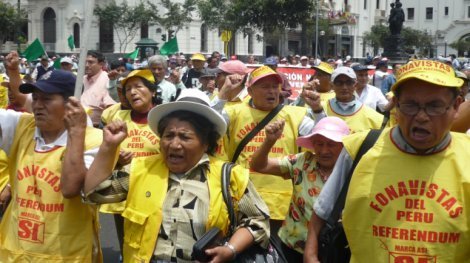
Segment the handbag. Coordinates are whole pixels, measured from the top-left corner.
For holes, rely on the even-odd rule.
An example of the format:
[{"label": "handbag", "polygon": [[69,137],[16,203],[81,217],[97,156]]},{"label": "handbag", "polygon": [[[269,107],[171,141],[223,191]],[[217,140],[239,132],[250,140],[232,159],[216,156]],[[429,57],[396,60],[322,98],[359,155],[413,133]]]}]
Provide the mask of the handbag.
[{"label": "handbag", "polygon": [[223,245],[224,244],[223,240],[224,240],[222,232],[218,227],[212,227],[209,231],[204,234],[193,246],[192,254],[191,255],[192,259],[196,260],[200,262],[208,262],[212,259],[204,252],[208,249],[214,248],[214,247]]},{"label": "handbag", "polygon": [[319,258],[322,263],[340,263],[349,262],[351,254],[349,246],[340,217],[345,204],[347,192],[352,175],[357,165],[364,154],[373,146],[380,135],[382,130],[370,130],[360,148],[350,170],[347,175],[346,180],[336,201],[333,209],[327,221],[320,231],[318,241],[318,250]]},{"label": "handbag", "polygon": [[[278,243],[271,238],[267,249],[264,248],[257,244],[253,244],[251,247],[240,253],[236,257],[235,262],[246,263],[287,263],[287,261],[284,257],[281,249]],[[230,222],[229,229],[229,236],[227,240],[232,236],[235,231],[237,225],[237,221],[234,208],[230,191],[230,179],[232,167],[236,164],[226,162],[228,163],[223,163],[221,180],[223,181],[221,182],[223,198],[228,210],[229,218]]]}]

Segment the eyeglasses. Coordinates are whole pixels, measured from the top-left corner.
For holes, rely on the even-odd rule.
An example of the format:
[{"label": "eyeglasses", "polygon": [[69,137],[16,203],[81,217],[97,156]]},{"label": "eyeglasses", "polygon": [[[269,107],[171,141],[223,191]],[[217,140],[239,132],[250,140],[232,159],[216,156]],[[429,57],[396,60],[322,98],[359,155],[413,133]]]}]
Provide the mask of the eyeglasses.
[{"label": "eyeglasses", "polygon": [[353,86],[355,83],[355,81],[350,79],[346,81],[336,80],[332,83],[336,86],[344,86],[342,85]]},{"label": "eyeglasses", "polygon": [[397,106],[400,111],[405,114],[411,116],[417,115],[421,109],[429,116],[438,116],[442,115],[448,111],[452,106],[455,102],[453,100],[450,105],[443,105],[427,104],[423,106],[418,105],[420,104],[414,103],[397,103]]}]

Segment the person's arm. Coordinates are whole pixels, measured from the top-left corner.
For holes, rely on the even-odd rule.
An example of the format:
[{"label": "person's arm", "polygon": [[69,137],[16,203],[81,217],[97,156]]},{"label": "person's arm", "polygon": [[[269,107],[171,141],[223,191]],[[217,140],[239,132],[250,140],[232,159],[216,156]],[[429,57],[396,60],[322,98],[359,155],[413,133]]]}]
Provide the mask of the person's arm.
[{"label": "person's arm", "polygon": [[62,166],[61,180],[60,183],[62,194],[65,198],[72,198],[80,195],[80,193],[87,170],[85,166],[84,155],[85,136],[87,125],[86,114],[78,99],[70,97],[66,104],[66,109],[64,121],[67,132],[67,144]]},{"label": "person's arm", "polygon": [[253,154],[250,164],[250,168],[259,173],[275,175],[285,177],[289,173],[282,173],[280,166],[278,158],[268,158],[271,149],[279,138],[282,136],[283,130],[285,124],[285,120],[278,120],[267,125],[265,128],[266,137],[260,148]]},{"label": "person's arm", "polygon": [[463,133],[468,132],[466,131],[470,129],[470,101],[466,101],[459,106],[458,112],[454,120],[451,130],[455,132],[461,132]]},{"label": "person's arm", "polygon": [[378,102],[378,108],[383,112],[389,111],[394,107],[394,103],[391,99],[390,102],[384,95],[380,90],[374,87],[375,88],[374,91],[375,95],[373,95],[377,98]]},{"label": "person's arm", "polygon": [[315,212],[313,212],[311,216],[310,220],[308,224],[308,231],[304,254],[304,263],[318,263],[320,262],[318,256],[318,238],[321,228],[325,225],[325,221],[317,216]]},{"label": "person's arm", "polygon": [[[319,115],[324,114],[324,110],[322,105],[321,100],[319,93],[313,90],[306,90],[304,91],[303,91],[301,96],[305,101],[306,104],[309,105],[310,108],[313,112],[313,114],[317,114]],[[318,121],[320,120],[315,120]]]},{"label": "person's arm", "polygon": [[5,64],[8,75],[10,79],[9,88],[10,91],[15,98],[15,106],[22,108],[26,108],[27,96],[29,95],[24,94],[19,91],[19,87],[22,83],[19,68],[19,56],[16,51],[12,51],[5,57]]},{"label": "person's arm", "polygon": [[244,75],[234,74],[233,75],[229,75],[227,76],[223,85],[219,90],[218,96],[220,100],[230,101],[234,99],[243,89],[244,87]]},{"label": "person's arm", "polygon": [[93,162],[87,172],[83,185],[83,192],[86,194],[95,189],[98,185],[109,177],[114,169],[117,159],[116,157],[119,152],[119,145],[127,136],[127,127],[125,122],[121,121],[114,121],[103,128],[103,141]]},{"label": "person's arm", "polygon": [[[230,238],[229,242],[235,250],[236,254],[239,254],[250,247],[254,243],[258,244],[262,247],[266,248],[269,243],[269,234],[270,230],[269,223],[269,209],[259,194],[251,181],[250,180],[245,191],[245,192],[238,203],[238,213],[237,217],[238,225],[234,235]],[[234,255],[231,249],[227,247],[221,246],[212,249],[206,250],[206,254],[213,256],[213,262],[226,262],[232,260]]]}]

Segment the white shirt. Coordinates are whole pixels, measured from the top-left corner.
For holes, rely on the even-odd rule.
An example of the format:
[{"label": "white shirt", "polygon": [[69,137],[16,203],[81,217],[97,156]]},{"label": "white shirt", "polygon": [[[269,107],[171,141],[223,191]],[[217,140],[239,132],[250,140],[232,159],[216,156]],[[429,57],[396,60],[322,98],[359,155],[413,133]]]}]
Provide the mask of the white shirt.
[{"label": "white shirt", "polygon": [[[0,148],[9,156],[12,144],[15,134],[18,123],[20,118],[23,113],[18,112],[10,110],[6,110],[0,109],[0,120],[2,120],[0,123]],[[28,138],[36,141],[35,150],[39,152],[44,152],[49,150],[57,146],[65,147],[67,143],[67,131],[65,130],[62,134],[58,136],[54,142],[46,144],[43,138],[40,133],[39,129],[36,127],[35,129],[34,138]],[[85,165],[87,169],[90,167],[98,151],[99,147],[97,147],[84,152],[84,157]],[[90,126],[92,122],[88,121],[88,125]]]},{"label": "white shirt", "polygon": [[372,79],[372,85],[376,87],[381,87],[383,81],[388,74],[387,72],[384,72],[380,70],[376,70],[374,75]]},{"label": "white shirt", "polygon": [[385,107],[388,103],[388,101],[382,93],[381,90],[374,86],[367,84],[362,91],[360,95],[356,93],[355,95],[357,99],[365,105],[368,106],[373,109],[376,110],[377,106],[381,111],[384,111]]}]

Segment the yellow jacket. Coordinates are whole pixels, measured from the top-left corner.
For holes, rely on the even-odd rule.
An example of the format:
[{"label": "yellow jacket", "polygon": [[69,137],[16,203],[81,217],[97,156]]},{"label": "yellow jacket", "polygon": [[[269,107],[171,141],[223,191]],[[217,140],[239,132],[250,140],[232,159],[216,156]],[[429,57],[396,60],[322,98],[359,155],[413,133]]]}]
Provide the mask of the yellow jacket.
[{"label": "yellow jacket", "polygon": [[[133,178],[130,182],[129,192],[125,209],[122,215],[125,219],[124,224],[124,243],[123,250],[124,262],[149,262],[153,254],[156,244],[158,235],[162,221],[162,207],[165,199],[168,186],[169,171],[161,155],[157,155],[146,158],[136,159],[131,166],[131,177]],[[215,158],[210,157],[209,160],[210,169],[207,174],[210,202],[209,214],[206,225],[207,230],[216,225],[226,233],[229,225],[227,208],[224,202],[221,190],[221,170],[224,162]],[[230,188],[233,197],[236,201],[240,200],[244,193],[249,181],[248,171],[239,166],[237,166],[232,169]]]}]

